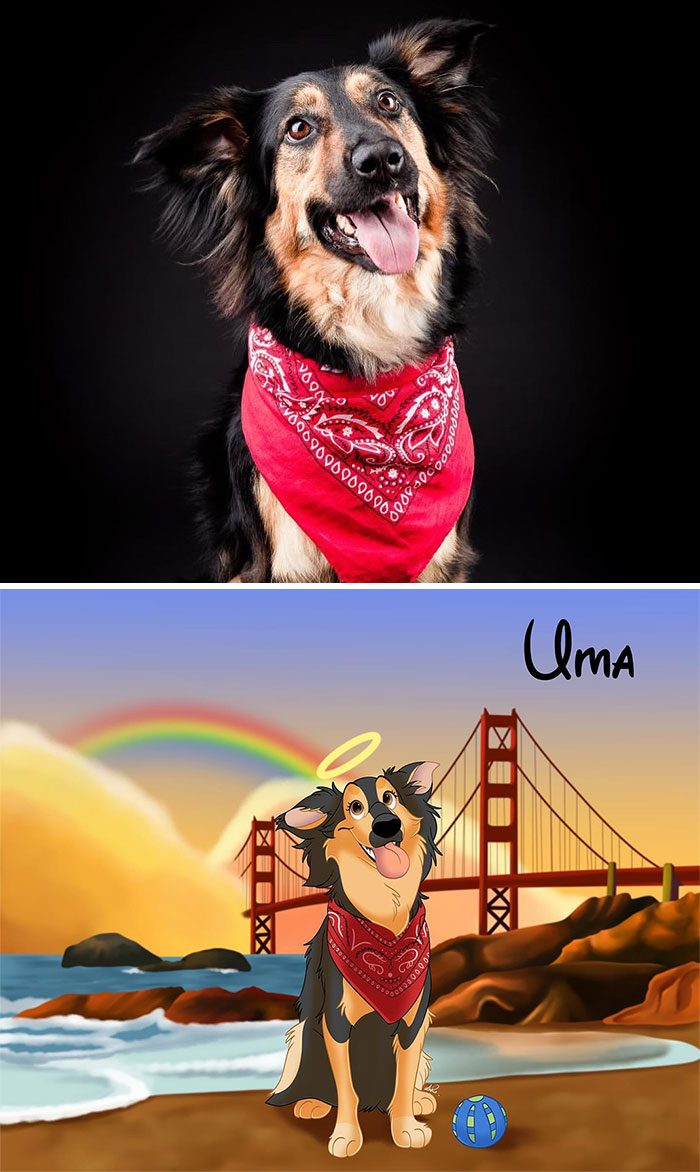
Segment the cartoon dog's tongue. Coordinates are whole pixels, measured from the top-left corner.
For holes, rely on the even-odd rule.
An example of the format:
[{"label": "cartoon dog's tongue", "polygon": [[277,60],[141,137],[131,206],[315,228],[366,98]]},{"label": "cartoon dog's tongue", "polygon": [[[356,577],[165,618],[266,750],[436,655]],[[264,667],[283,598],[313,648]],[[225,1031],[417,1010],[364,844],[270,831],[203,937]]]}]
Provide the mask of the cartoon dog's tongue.
[{"label": "cartoon dog's tongue", "polygon": [[401,877],[406,874],[409,866],[409,859],[407,854],[398,844],[393,843],[374,848],[375,862],[378,870],[383,877],[394,879]]},{"label": "cartoon dog's tongue", "polygon": [[378,269],[387,274],[395,274],[409,271],[415,265],[418,253],[419,237],[417,223],[393,200],[366,212],[353,212],[351,218],[356,228],[356,238]]}]

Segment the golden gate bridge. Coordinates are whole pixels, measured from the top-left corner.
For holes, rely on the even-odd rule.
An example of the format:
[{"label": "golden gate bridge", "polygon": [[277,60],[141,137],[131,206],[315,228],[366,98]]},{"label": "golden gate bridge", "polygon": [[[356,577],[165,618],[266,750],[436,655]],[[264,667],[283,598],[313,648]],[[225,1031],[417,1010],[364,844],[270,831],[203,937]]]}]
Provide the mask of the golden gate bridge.
[{"label": "golden gate bridge", "polygon": [[[454,890],[477,890],[479,934],[518,928],[518,892],[523,888],[599,887],[612,896],[620,887],[661,886],[663,900],[677,899],[680,884],[700,885],[700,866],[658,865],[612,827],[556,765],[514,709],[508,714],[492,714],[485,709],[454,760],[432,790],[454,814],[436,840],[442,854],[421,889],[425,893]],[[248,837],[229,866],[248,885],[251,926],[251,953],[275,953],[276,916],[289,910],[327,901],[327,891],[309,887],[299,868],[298,840],[285,830],[277,831],[272,820],[253,819]]]}]

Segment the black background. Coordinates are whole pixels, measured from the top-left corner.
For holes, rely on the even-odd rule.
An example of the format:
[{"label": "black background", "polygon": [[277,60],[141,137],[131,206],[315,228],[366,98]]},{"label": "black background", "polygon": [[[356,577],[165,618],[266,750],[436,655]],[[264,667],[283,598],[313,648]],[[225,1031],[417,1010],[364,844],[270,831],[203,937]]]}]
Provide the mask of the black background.
[{"label": "black background", "polygon": [[[10,377],[5,396],[5,432],[9,581],[189,581],[199,575],[186,472],[193,436],[217,405],[229,367],[230,327],[215,317],[202,276],[173,258],[155,238],[157,198],[138,191],[139,175],[127,164],[137,140],[215,84],[263,86],[303,69],[364,58],[367,41],[381,31],[429,15],[465,15],[462,5],[404,0],[371,7],[326,3],[278,11],[263,3],[118,5],[93,24],[62,6],[33,27],[25,81],[16,99],[23,157],[12,159],[28,221],[21,235],[21,373]],[[664,102],[653,28],[626,20],[627,6],[605,6],[605,16],[566,5],[475,2],[468,15],[494,21],[498,30],[480,43],[499,124],[493,187],[482,191],[491,240],[482,250],[482,274],[460,367],[478,455],[473,538],[482,555],[476,581],[687,581],[694,575],[687,510],[691,480],[678,443],[686,431],[684,382],[673,368],[675,342],[665,313],[675,296],[666,267],[669,208],[658,179],[665,132],[658,112]]]}]

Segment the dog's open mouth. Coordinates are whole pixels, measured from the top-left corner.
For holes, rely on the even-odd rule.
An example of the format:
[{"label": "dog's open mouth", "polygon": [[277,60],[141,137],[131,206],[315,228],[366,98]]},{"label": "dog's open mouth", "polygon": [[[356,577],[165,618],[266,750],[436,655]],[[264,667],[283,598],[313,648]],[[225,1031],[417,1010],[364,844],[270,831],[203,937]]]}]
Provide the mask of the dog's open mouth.
[{"label": "dog's open mouth", "polygon": [[367,258],[376,270],[390,275],[410,271],[416,263],[419,245],[419,220],[416,197],[392,192],[367,210],[345,213],[327,213],[321,225],[321,237],[335,250],[351,258]]},{"label": "dog's open mouth", "polygon": [[409,859],[407,854],[398,843],[391,843],[378,847],[372,848],[359,843],[365,853],[375,864],[379,872],[383,877],[395,879],[405,875],[409,866]]}]

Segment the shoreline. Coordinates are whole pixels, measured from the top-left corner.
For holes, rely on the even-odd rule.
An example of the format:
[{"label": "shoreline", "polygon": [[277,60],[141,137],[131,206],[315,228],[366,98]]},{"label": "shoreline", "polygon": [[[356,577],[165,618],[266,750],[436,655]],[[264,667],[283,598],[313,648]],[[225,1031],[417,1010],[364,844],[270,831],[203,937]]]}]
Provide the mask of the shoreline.
[{"label": "shoreline", "polygon": [[[551,1075],[513,1076],[442,1085],[438,1098],[438,1112],[429,1121],[434,1135],[427,1149],[401,1150],[390,1143],[388,1119],[376,1112],[361,1115],[365,1146],[352,1160],[352,1169],[387,1172],[411,1169],[528,1172],[698,1172],[698,1134],[700,1130],[700,1063],[685,1065]],[[290,1165],[311,1172],[336,1166],[326,1147],[335,1114],[319,1121],[296,1120],[291,1108],[272,1108],[265,1105],[266,1091],[237,1091],[154,1096],[128,1107],[54,1122],[20,1123],[0,1127],[3,1172],[218,1172],[224,1170],[275,1172]],[[475,1093],[491,1094],[503,1102],[509,1117],[508,1132],[495,1148],[467,1153],[451,1133],[451,1115],[458,1101]],[[595,1022],[574,1027],[642,1034],[700,1044],[700,1027],[614,1027]],[[531,1027],[528,1032],[557,1032],[565,1041],[566,1025]],[[511,1027],[521,1033],[528,1027]]]}]

